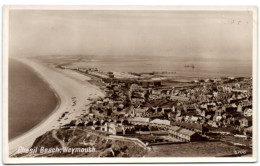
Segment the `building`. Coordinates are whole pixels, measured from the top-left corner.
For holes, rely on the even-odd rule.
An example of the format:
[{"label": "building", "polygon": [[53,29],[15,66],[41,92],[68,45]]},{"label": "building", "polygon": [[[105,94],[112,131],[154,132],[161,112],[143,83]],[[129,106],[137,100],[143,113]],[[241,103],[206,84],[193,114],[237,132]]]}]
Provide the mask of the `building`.
[{"label": "building", "polygon": [[171,128],[170,126],[169,133],[170,135],[180,140],[180,141],[187,142],[192,142],[201,141],[201,136],[197,133],[193,131],[189,130],[176,126],[172,126]]},{"label": "building", "polygon": [[246,117],[244,118],[243,118],[239,120],[240,124],[240,127],[248,127],[252,126],[252,118]]},{"label": "building", "polygon": [[203,133],[207,131],[208,131],[208,127],[207,129],[204,125],[196,123],[192,123],[182,122],[177,121],[172,123],[173,126],[177,126],[190,130],[201,133]]},{"label": "building", "polygon": [[132,104],[135,104],[139,105],[145,102],[145,100],[144,99],[140,97],[141,98],[134,97],[136,98],[132,98],[131,101]]},{"label": "building", "polygon": [[104,131],[114,135],[118,135],[133,134],[135,131],[134,126],[131,126],[127,124],[125,126],[122,122],[122,124],[117,124],[114,122],[107,122],[102,126],[101,127],[101,131]]},{"label": "building", "polygon": [[169,129],[169,135],[175,137],[176,139],[178,135],[178,131],[181,130],[181,127],[177,126],[171,126]]},{"label": "building", "polygon": [[140,117],[144,114],[146,113],[146,110],[147,112],[149,108],[147,107],[143,107],[145,108],[132,108],[131,113],[132,116],[135,117]]},{"label": "building", "polygon": [[114,76],[113,72],[109,72],[107,73],[109,78],[114,78]]},{"label": "building", "polygon": [[162,128],[166,128],[170,126],[170,121],[168,120],[154,119],[155,120],[150,121],[150,126],[156,126]]},{"label": "building", "polygon": [[252,116],[252,112],[253,114],[252,109],[248,108],[247,107],[244,111],[244,116],[247,117],[248,117]]},{"label": "building", "polygon": [[173,101],[189,101],[190,99],[191,98],[179,96],[172,96],[169,98]]},{"label": "building", "polygon": [[240,112],[241,113],[243,108],[241,104],[240,103],[237,107],[237,112]]},{"label": "building", "polygon": [[129,121],[131,122],[129,123],[136,125],[147,125],[148,127],[150,119],[150,118],[136,117],[135,117]]}]

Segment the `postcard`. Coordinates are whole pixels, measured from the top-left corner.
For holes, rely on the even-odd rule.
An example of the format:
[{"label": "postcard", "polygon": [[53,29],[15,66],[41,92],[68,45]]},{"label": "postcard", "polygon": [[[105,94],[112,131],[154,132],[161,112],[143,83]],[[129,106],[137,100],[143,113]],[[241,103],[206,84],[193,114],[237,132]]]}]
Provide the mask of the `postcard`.
[{"label": "postcard", "polygon": [[4,39],[3,56],[3,156],[4,164],[49,163],[163,163],[216,162],[257,162],[257,12],[257,7],[251,6],[230,7],[218,6],[52,6],[8,5],[3,7],[3,35]]}]

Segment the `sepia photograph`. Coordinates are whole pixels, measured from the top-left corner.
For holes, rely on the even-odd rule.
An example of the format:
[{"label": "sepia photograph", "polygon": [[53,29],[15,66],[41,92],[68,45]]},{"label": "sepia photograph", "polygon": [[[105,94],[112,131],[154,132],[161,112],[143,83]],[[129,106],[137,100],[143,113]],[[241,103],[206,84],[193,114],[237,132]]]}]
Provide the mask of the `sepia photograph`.
[{"label": "sepia photograph", "polygon": [[8,5],[3,7],[3,50],[3,152],[3,159],[6,164],[29,163],[144,163],[161,162],[165,163],[180,162],[257,162],[257,12],[257,7],[229,7],[133,6],[30,6]]}]

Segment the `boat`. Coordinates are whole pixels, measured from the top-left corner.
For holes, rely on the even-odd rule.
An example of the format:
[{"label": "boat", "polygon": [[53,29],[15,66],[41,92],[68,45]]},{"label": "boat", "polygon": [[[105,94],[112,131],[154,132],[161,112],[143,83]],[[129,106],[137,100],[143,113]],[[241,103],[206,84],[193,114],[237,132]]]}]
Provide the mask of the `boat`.
[{"label": "boat", "polygon": [[194,68],[196,67],[192,64],[190,65],[186,65],[186,63],[184,67],[188,67],[187,68],[189,67]]}]

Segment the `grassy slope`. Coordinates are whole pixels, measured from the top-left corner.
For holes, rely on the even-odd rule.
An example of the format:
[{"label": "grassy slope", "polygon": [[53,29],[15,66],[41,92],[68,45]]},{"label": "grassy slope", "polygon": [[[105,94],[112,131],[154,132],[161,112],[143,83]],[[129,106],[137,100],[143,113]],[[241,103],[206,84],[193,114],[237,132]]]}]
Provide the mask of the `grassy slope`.
[{"label": "grassy slope", "polygon": [[[94,147],[96,150],[96,152],[86,153],[64,153],[66,152],[58,153],[43,154],[37,153],[32,156],[38,157],[140,157],[144,156],[147,152],[147,150],[133,143],[116,140],[112,140],[105,136],[101,134],[94,133],[87,131],[79,129],[70,129],[66,130],[64,129],[60,129],[55,132],[56,138],[57,139],[53,138],[53,130],[48,132],[41,136],[36,139],[32,147],[38,147],[39,150],[41,147],[48,148],[54,148],[56,147],[61,148],[61,144],[56,139],[63,140],[66,147],[75,148],[81,148]],[[26,157],[31,156],[27,154],[20,154],[15,157],[23,156]],[[88,145],[81,144],[82,142],[91,143]]]},{"label": "grassy slope", "polygon": [[[231,155],[235,153],[235,150],[241,150],[242,148],[237,147],[220,142],[193,142],[191,143],[181,144],[161,145],[157,146],[153,146],[153,151],[149,152],[150,153],[146,156],[149,157],[210,157],[227,156]],[[245,150],[249,153],[251,153],[250,150]]]}]

